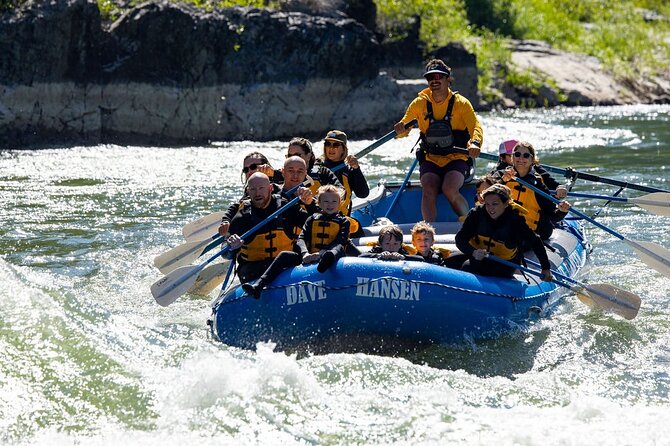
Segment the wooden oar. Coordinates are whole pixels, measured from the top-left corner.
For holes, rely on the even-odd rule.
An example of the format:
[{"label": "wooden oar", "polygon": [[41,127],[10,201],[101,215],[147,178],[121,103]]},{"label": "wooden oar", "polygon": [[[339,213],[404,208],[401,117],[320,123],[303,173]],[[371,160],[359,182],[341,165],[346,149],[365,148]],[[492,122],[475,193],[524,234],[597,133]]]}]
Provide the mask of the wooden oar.
[{"label": "wooden oar", "polygon": [[573,192],[569,192],[567,196],[572,196],[580,198],[587,198],[607,200],[627,203],[636,205],[654,214],[664,216],[670,216],[670,193],[661,192],[657,192],[641,196],[642,197],[633,197],[629,198],[592,194]]},{"label": "wooden oar", "polygon": [[[642,242],[628,239],[619,233],[593,219],[571,206],[569,212],[580,217],[621,240],[635,250],[642,261],[651,267],[670,278],[670,250],[650,242]],[[515,176],[516,181],[532,190],[536,193],[548,199],[557,204],[561,202],[558,199]]]},{"label": "wooden oar", "polygon": [[[602,177],[586,173],[575,171],[571,169],[569,170],[552,166],[541,164],[542,167],[548,171],[555,173],[559,173],[563,175],[567,172],[569,176],[594,182],[598,182],[641,191],[646,192],[663,192],[668,193],[669,191],[663,189],[631,183],[610,178]],[[498,161],[498,156],[496,155],[483,152],[479,154],[481,158],[494,161]]]},{"label": "wooden oar", "polygon": [[[217,258],[229,251],[230,247],[228,244],[222,249],[203,263],[196,266],[184,266],[176,269],[166,275],[151,285],[151,291],[157,303],[162,306],[167,306],[174,302],[177,298],[184,294],[193,286],[197,279],[198,274]],[[282,207],[278,209],[269,216],[244,233],[240,238],[244,240],[255,233],[259,229],[298,202],[300,198],[295,197]]]},{"label": "wooden oar", "polygon": [[[202,217],[185,225],[182,231],[184,238],[189,242],[216,238],[217,234],[214,234],[220,225],[225,212],[220,211]],[[396,137],[397,133],[393,130],[377,140],[365,148],[355,154],[355,157],[359,159],[365,156],[380,146]],[[413,120],[405,125],[405,129],[410,129],[417,124],[418,120]],[[345,164],[341,164],[331,169],[334,173],[343,168]]]},{"label": "wooden oar", "polygon": [[[591,307],[599,309],[606,312],[611,312],[623,317],[628,320],[634,319],[638,313],[641,303],[641,298],[637,295],[633,293],[622,289],[610,284],[594,284],[586,285],[568,276],[566,276],[552,269],[552,275],[569,282],[573,284],[570,288],[582,302]],[[540,264],[527,258],[526,262],[536,267],[540,267]]]}]

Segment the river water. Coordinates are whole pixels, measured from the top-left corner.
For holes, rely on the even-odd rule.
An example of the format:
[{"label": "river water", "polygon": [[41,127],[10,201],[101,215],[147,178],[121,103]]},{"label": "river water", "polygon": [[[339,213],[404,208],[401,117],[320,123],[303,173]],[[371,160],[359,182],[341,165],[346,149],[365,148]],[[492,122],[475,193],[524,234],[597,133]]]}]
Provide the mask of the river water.
[{"label": "river water", "polygon": [[[258,148],[277,166],[282,161],[284,143],[235,142],[183,148],[101,146],[0,152],[0,442],[8,444],[221,444],[346,445],[350,444],[659,445],[670,443],[670,280],[647,268],[625,244],[590,225],[586,229],[595,249],[584,277],[593,283],[610,283],[639,294],[643,302],[639,316],[632,321],[592,312],[571,295],[554,314],[525,330],[491,341],[436,347],[404,359],[348,353],[302,357],[273,351],[272,345],[259,345],[256,353],[231,348],[209,339],[205,322],[210,312],[207,298],[183,297],[167,308],[157,306],[148,288],[161,274],[151,266],[154,256],[181,243],[181,226],[227,204],[241,193],[239,169],[244,154]],[[532,141],[544,163],[670,189],[670,106],[634,106],[628,107],[539,110],[484,114],[485,150],[494,154],[505,136]],[[629,237],[670,247],[669,220],[631,206],[612,205],[600,214],[600,221]],[[388,143],[360,161],[372,185],[382,178],[402,178],[410,162],[413,137]],[[579,181],[575,190],[601,193],[614,192],[617,188]],[[590,214],[597,211],[602,201],[572,200],[578,208]],[[353,141],[351,153],[365,147],[371,141]]]}]

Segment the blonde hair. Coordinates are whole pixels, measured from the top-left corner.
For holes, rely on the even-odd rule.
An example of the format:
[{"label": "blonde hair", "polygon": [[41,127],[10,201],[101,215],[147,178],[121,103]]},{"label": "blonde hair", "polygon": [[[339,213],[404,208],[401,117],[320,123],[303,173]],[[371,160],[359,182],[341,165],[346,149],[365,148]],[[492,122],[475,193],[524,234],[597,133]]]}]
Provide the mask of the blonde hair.
[{"label": "blonde hair", "polygon": [[415,234],[423,233],[427,234],[431,234],[434,239],[436,234],[434,227],[429,223],[425,221],[418,221],[413,227],[411,232],[412,234],[412,238],[413,238]]},{"label": "blonde hair", "polygon": [[318,188],[317,193],[317,201],[319,201],[322,194],[325,193],[334,193],[339,195],[340,201],[344,201],[345,193],[344,189],[331,184],[326,184],[328,185],[323,185]]}]

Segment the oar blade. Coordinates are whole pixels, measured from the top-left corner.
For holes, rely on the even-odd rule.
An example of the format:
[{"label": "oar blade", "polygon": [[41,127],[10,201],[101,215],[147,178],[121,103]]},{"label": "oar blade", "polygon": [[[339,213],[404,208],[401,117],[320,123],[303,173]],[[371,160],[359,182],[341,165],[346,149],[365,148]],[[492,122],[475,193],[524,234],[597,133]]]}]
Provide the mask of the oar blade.
[{"label": "oar blade", "polygon": [[634,198],[629,198],[628,201],[654,214],[663,216],[670,217],[670,193],[657,192]]},{"label": "oar blade", "polygon": [[188,242],[171,249],[159,255],[154,258],[154,264],[163,274],[167,274],[182,266],[188,265],[198,258],[203,252],[211,240],[208,239],[201,241]]},{"label": "oar blade", "polygon": [[201,266],[184,266],[173,271],[152,284],[151,291],[157,303],[162,306],[167,306],[174,302],[179,297],[187,292],[196,281],[198,272],[204,268]]},{"label": "oar blade", "polygon": [[609,284],[591,284],[575,291],[579,299],[590,307],[597,308],[605,312],[610,312],[618,315],[628,320],[632,320],[637,316],[641,303],[640,297],[635,294]]},{"label": "oar blade", "polygon": [[229,264],[228,259],[222,263],[215,263],[206,267],[198,276],[194,284],[188,289],[187,293],[203,296],[207,296],[222,283],[225,278]]},{"label": "oar blade", "polygon": [[225,211],[219,211],[202,217],[185,225],[182,230],[182,233],[185,239],[189,242],[202,240],[211,238],[217,231],[225,214]]},{"label": "oar blade", "polygon": [[651,242],[639,241],[625,239],[624,242],[633,248],[637,253],[640,259],[649,266],[667,277],[670,277],[670,250]]}]

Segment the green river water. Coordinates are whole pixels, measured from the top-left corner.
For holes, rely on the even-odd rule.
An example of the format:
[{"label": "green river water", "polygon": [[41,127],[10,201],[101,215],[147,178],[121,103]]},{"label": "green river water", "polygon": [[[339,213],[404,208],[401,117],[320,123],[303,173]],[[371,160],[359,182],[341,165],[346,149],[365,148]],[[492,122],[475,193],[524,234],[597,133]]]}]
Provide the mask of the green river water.
[{"label": "green river water", "polygon": [[[596,445],[670,445],[670,280],[649,269],[623,242],[588,224],[586,232],[595,248],[583,276],[591,282],[610,283],[641,295],[643,308],[633,322],[591,311],[570,295],[551,317],[497,340],[431,348],[412,357],[398,358],[356,354],[336,354],[298,358],[263,343],[255,353],[228,347],[208,338],[209,299],[185,297],[165,309],[155,304],[148,287],[161,276],[151,262],[156,255],[181,243],[182,225],[228,204],[241,194],[240,169],[244,153],[261,150],[277,167],[283,159],[285,142],[242,142],[180,148],[104,146],[0,152],[0,444],[81,444],[220,444],[345,445],[355,444]],[[670,106],[628,106],[521,111],[482,114],[486,152],[496,153],[498,142],[507,137],[532,141],[544,163],[670,190]],[[630,238],[670,246],[670,220],[628,205],[613,204],[600,214],[599,220]],[[360,161],[372,186],[380,179],[402,178],[412,159],[409,150],[415,138],[392,141]],[[578,181],[575,191],[610,194],[616,187]],[[598,210],[601,201],[573,200],[575,207],[590,214]],[[351,136],[353,153],[371,143]]]}]

